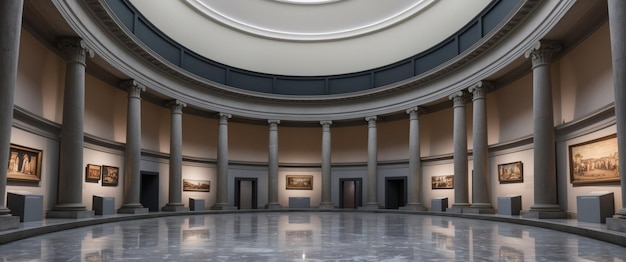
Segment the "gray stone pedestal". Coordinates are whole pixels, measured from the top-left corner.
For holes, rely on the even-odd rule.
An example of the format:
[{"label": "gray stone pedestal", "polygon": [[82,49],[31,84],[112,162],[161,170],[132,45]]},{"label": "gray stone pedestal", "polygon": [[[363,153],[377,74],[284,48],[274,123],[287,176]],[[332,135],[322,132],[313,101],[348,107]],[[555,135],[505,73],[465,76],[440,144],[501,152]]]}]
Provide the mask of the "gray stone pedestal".
[{"label": "gray stone pedestal", "polygon": [[111,215],[115,214],[115,200],[113,197],[93,196],[92,199],[92,204],[95,215]]},{"label": "gray stone pedestal", "polygon": [[433,198],[431,201],[431,211],[436,212],[446,212],[448,208],[448,198],[446,197],[440,197],[438,198]]},{"label": "gray stone pedestal", "polygon": [[43,217],[43,196],[39,195],[8,193],[7,196],[7,207],[11,210],[11,214],[20,218],[20,222],[42,221]]},{"label": "gray stone pedestal", "polygon": [[19,228],[20,222],[20,217],[16,216],[0,216],[0,231]]},{"label": "gray stone pedestal", "polygon": [[607,229],[626,233],[626,217],[622,217],[622,216],[617,215],[611,218],[606,218],[606,223]]},{"label": "gray stone pedestal", "polygon": [[520,215],[520,212],[522,208],[522,204],[521,197],[520,195],[511,195],[513,196],[508,196],[498,197],[498,214],[503,215]]},{"label": "gray stone pedestal", "polygon": [[611,217],[615,214],[614,203],[614,196],[613,192],[591,192],[584,195],[577,196],[577,221],[600,223],[605,223],[607,218]]},{"label": "gray stone pedestal", "polygon": [[204,199],[196,198],[189,198],[189,205],[190,211],[201,211],[205,210],[205,201]]}]

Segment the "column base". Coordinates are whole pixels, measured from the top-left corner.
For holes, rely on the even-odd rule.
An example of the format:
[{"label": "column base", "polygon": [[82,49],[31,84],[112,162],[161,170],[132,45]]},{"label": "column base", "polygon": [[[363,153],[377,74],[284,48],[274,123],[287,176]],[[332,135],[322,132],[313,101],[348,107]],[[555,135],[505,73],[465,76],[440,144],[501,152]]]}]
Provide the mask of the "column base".
[{"label": "column base", "polygon": [[236,210],[237,208],[237,207],[229,205],[228,203],[215,203],[211,208],[211,210]]},{"label": "column base", "polygon": [[46,218],[58,218],[73,219],[88,218],[92,218],[95,216],[95,212],[91,210],[59,210],[53,209],[46,212]]},{"label": "column base", "polygon": [[446,209],[446,212],[449,213],[464,213],[464,211],[470,207],[470,204],[468,203],[453,203],[451,207]]},{"label": "column base", "polygon": [[622,232],[626,233],[626,216],[618,215],[616,215],[611,218],[606,218],[606,223],[607,229],[615,231]]},{"label": "column base", "polygon": [[469,207],[464,209],[462,213],[479,214],[495,214],[496,210],[493,208],[491,204],[487,203],[476,203],[474,204],[473,204]]},{"label": "column base", "polygon": [[0,216],[0,231],[6,230],[15,229],[19,228],[20,224],[20,217],[18,216],[12,216],[8,215],[10,216]]},{"label": "column base", "polygon": [[429,209],[426,207],[421,203],[410,203],[405,206],[399,208],[400,210],[417,211],[426,211]]},{"label": "column base", "polygon": [[162,207],[162,211],[167,212],[184,212],[189,211],[189,208],[184,206],[182,203],[178,203],[174,204],[169,203],[165,205],[167,206]]},{"label": "column base", "polygon": [[283,207],[278,203],[267,203],[265,207],[267,208],[265,209],[282,209]]},{"label": "column base", "polygon": [[323,202],[317,207],[320,209],[334,209],[334,207],[332,203],[333,202]]},{"label": "column base", "polygon": [[379,204],[375,202],[369,202],[371,203],[366,203],[364,206],[360,207],[358,207],[358,209],[367,210],[372,210],[381,209],[381,208]]},{"label": "column base", "polygon": [[116,213],[123,214],[144,214],[149,213],[149,209],[147,208],[145,208],[140,205],[139,206],[133,205],[127,205],[129,206],[124,205],[116,211],[118,212]]}]

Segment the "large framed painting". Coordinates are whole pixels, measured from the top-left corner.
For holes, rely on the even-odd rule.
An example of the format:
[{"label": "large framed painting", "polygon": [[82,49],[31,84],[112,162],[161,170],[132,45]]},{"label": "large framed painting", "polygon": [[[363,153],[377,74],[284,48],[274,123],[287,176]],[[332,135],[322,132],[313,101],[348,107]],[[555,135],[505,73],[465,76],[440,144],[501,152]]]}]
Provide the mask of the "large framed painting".
[{"label": "large framed painting", "polygon": [[119,169],[118,167],[108,166],[103,165],[102,168],[102,186],[116,186],[118,185],[119,177]]},{"label": "large framed painting", "polygon": [[208,180],[199,180],[183,179],[183,191],[187,191],[206,192],[210,192],[210,181]]},{"label": "large framed painting", "polygon": [[86,182],[91,182],[98,183],[101,178],[101,168],[103,168],[99,165],[92,164],[88,164],[86,168],[86,172],[85,177]]},{"label": "large framed painting", "polygon": [[431,179],[432,189],[453,189],[454,187],[454,176],[452,175],[446,175],[442,176],[432,176]]},{"label": "large framed painting", "polygon": [[503,164],[498,164],[498,179],[500,184],[509,183],[523,183],[523,163],[520,161],[516,162]]},{"label": "large framed painting", "polygon": [[569,146],[570,182],[574,185],[582,185],[598,183],[611,183],[620,181],[620,177],[618,161],[617,136],[614,134],[612,135],[596,139],[582,143]]},{"label": "large framed painting", "polygon": [[41,168],[43,151],[41,150],[30,148],[13,144],[11,144],[10,147],[8,167],[7,180],[11,181],[34,182],[39,182],[41,179]]},{"label": "large framed painting", "polygon": [[313,188],[313,176],[309,175],[287,175],[286,178],[286,189],[291,190],[312,190]]}]

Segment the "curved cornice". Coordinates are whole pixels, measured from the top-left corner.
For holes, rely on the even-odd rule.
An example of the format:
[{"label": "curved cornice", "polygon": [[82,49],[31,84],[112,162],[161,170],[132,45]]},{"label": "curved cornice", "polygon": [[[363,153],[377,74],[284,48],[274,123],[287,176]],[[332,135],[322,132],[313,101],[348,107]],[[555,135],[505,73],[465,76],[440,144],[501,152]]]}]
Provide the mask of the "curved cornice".
[{"label": "curved cornice", "polygon": [[[384,115],[396,112],[403,112],[408,108],[427,104],[440,99],[485,79],[517,59],[553,27],[573,3],[573,1],[558,1],[554,2],[526,1],[506,22],[496,28],[487,39],[470,48],[459,57],[421,75],[379,88],[347,94],[320,96],[300,96],[276,95],[232,89],[227,86],[211,82],[184,71],[164,60],[140,42],[124,27],[119,25],[103,0],[89,0],[77,3],[56,0],[55,5],[77,33],[91,44],[96,52],[112,65],[145,85],[154,92],[186,102],[193,107],[216,112],[225,112],[238,116],[257,119],[279,119],[289,121],[310,121],[355,119],[373,115]],[[533,16],[529,15],[536,6]]]}]

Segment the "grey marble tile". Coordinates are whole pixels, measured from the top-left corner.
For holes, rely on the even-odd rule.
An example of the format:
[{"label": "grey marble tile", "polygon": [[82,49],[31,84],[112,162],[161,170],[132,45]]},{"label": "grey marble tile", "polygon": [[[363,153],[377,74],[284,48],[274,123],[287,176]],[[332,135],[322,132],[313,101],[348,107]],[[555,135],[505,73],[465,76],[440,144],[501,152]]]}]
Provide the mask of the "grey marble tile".
[{"label": "grey marble tile", "polygon": [[103,224],[51,233],[0,245],[0,261],[392,261],[396,262],[407,261],[626,261],[626,248],[608,243],[580,236],[542,228],[507,223],[461,218],[390,213],[344,212],[269,212],[265,213],[241,213],[162,217]]}]

